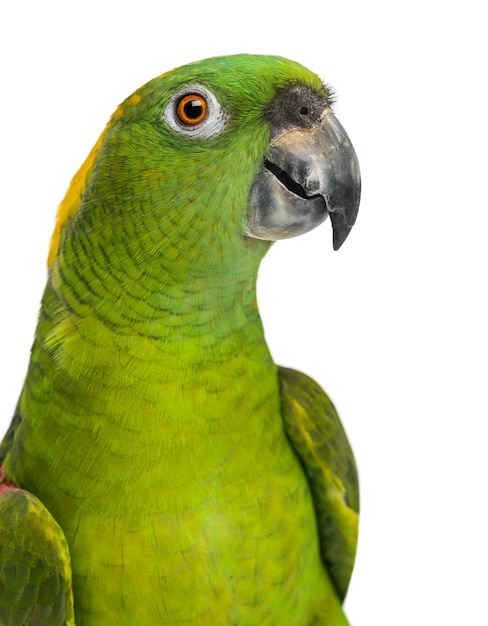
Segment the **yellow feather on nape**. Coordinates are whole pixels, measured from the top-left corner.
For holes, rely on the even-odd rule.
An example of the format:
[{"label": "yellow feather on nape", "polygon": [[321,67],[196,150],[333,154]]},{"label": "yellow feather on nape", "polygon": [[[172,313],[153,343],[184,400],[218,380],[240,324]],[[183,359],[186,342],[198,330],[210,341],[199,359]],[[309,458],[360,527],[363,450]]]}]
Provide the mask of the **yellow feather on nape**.
[{"label": "yellow feather on nape", "polygon": [[142,99],[138,93],[134,93],[122,104],[118,107],[111,117],[104,130],[93,147],[88,156],[79,169],[73,177],[64,198],[58,208],[55,227],[51,239],[47,265],[50,268],[57,255],[59,247],[61,235],[64,228],[69,219],[74,216],[81,205],[82,197],[86,187],[88,179],[97,158],[98,152],[102,145],[107,133],[114,121],[121,117],[126,107],[135,105]]},{"label": "yellow feather on nape", "polygon": [[98,151],[102,144],[107,131],[112,121],[110,121],[91,150],[87,158],[73,177],[64,198],[58,208],[55,227],[51,238],[50,247],[48,258],[48,267],[50,267],[57,255],[62,231],[69,219],[76,213],[80,206],[83,193],[86,187],[88,176],[92,169],[96,159]]},{"label": "yellow feather on nape", "polygon": [[51,238],[50,247],[47,264],[49,268],[57,256],[61,234],[67,222],[77,211],[80,207],[83,193],[86,187],[88,176],[92,169],[96,159],[98,151],[102,144],[105,136],[112,120],[111,119],[93,147],[88,156],[79,169],[73,177],[64,198],[58,208],[55,227]]}]

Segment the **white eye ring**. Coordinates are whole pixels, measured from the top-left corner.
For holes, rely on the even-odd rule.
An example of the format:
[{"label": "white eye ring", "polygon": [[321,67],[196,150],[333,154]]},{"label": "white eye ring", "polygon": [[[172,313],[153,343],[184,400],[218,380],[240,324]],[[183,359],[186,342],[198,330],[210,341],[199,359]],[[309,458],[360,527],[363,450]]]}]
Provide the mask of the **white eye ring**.
[{"label": "white eye ring", "polygon": [[[207,138],[212,137],[218,134],[225,128],[228,118],[217,99],[208,89],[201,85],[188,85],[176,92],[170,99],[165,109],[163,117],[164,121],[174,130],[187,136],[202,138]],[[182,119],[179,113],[180,104],[185,98],[194,95],[196,100],[203,99],[206,106],[206,112],[202,117],[201,121],[196,120],[186,124]]]}]

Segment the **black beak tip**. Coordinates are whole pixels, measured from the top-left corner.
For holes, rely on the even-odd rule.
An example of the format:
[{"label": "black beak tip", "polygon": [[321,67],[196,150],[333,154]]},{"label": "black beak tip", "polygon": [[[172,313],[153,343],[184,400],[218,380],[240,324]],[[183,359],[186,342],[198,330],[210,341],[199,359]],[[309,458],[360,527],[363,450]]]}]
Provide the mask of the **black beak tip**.
[{"label": "black beak tip", "polygon": [[342,245],[347,237],[349,233],[348,232],[344,235],[338,236],[336,231],[333,234],[333,247],[334,251],[337,251]]},{"label": "black beak tip", "polygon": [[345,217],[342,213],[332,213],[331,211],[330,215],[333,231],[333,248],[336,252],[340,248],[347,238],[351,231],[353,224],[348,223]]}]

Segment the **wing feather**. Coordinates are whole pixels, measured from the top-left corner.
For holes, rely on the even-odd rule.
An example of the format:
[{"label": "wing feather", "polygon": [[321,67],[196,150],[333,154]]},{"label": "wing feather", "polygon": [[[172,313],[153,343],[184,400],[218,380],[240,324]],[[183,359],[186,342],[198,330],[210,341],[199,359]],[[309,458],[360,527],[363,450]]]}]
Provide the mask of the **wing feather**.
[{"label": "wing feather", "polygon": [[0,624],[7,626],[23,626],[29,624],[35,624],[41,626],[74,626],[74,619],[70,561],[68,546],[63,532],[49,512],[36,496],[6,483],[0,466]]},{"label": "wing feather", "polygon": [[282,408],[282,413],[287,434],[303,466],[311,488],[317,516],[322,557],[337,590],[339,597],[343,600],[347,592],[355,560],[358,534],[359,510],[359,489],[357,471],[353,453],[335,407],[320,386],[307,376],[294,370],[279,367]]}]

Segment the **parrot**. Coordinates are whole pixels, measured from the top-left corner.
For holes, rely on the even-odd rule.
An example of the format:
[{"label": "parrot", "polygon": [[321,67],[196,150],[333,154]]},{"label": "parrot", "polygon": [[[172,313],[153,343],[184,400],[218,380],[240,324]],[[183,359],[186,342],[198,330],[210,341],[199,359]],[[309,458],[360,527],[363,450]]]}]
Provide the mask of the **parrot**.
[{"label": "parrot", "polygon": [[352,142],[333,111],[334,91],[307,67],[283,57],[245,53],[215,57],[183,65],[149,81],[120,104],[73,179],[58,209],[48,257],[48,273],[26,375],[14,416],[0,446],[0,624],[62,626],[222,625],[255,626],[347,626],[343,604],[353,571],[358,537],[359,503],[358,473],[352,449],[333,403],[317,382],[300,372],[275,364],[267,344],[256,298],[257,273],[261,262],[274,242],[304,234],[331,218],[334,250],[342,246],[357,218],[360,198],[360,169]]}]

